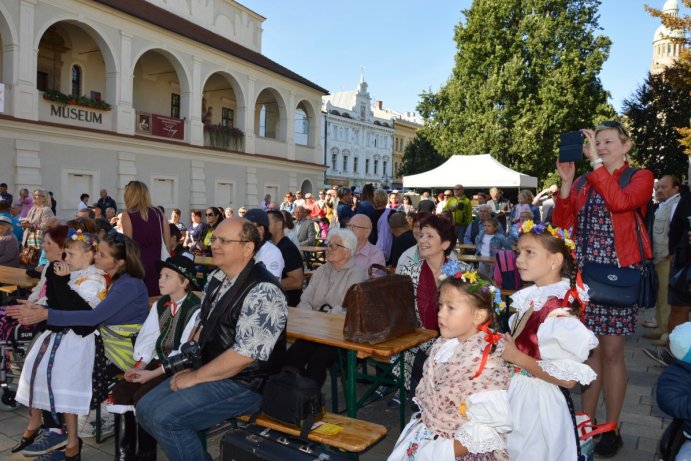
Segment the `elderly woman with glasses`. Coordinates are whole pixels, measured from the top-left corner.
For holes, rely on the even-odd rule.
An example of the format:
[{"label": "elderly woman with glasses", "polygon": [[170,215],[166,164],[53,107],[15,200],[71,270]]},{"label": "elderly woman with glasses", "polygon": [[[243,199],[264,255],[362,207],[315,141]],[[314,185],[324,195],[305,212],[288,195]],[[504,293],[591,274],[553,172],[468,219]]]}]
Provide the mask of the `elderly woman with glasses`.
[{"label": "elderly woman with glasses", "polygon": [[[326,250],[326,263],[316,270],[309,284],[302,294],[297,308],[310,309],[325,312],[331,312],[335,315],[343,313],[342,304],[347,290],[353,285],[367,279],[366,273],[355,262],[353,258],[357,245],[357,239],[354,233],[347,229],[331,228],[328,235]],[[284,363],[300,370],[303,375],[313,379],[321,386],[325,382],[327,370],[338,357],[337,348],[301,340],[296,340],[287,352]]]},{"label": "elderly woman with glasses", "polygon": [[[593,170],[575,180],[576,165],[572,162],[556,164],[562,183],[553,214],[554,224],[562,228],[574,227],[575,255],[578,269],[582,270],[585,263],[595,263],[640,269],[642,261],[639,236],[644,258],[652,258],[651,242],[639,212],[644,213],[653,189],[653,174],[647,170],[636,171],[624,188],[619,184],[620,177],[629,166],[626,156],[633,146],[630,136],[619,122],[604,122],[594,130],[581,129],[586,141],[583,151]],[[583,410],[594,420],[601,387],[605,397],[607,421],[618,423],[624,402],[627,383],[627,373],[624,358],[625,337],[635,332],[638,305],[622,307],[601,304],[591,299],[584,309],[583,322],[598,336],[599,344],[586,363],[597,373],[598,378],[582,391]],[[603,457],[613,457],[623,445],[618,429],[604,433],[595,447],[595,453]]]},{"label": "elderly woman with glasses", "polygon": [[33,190],[33,205],[24,218],[20,218],[20,223],[24,231],[22,243],[37,248],[41,246],[42,237],[47,219],[54,216],[50,206],[50,199],[47,191],[40,189]]}]

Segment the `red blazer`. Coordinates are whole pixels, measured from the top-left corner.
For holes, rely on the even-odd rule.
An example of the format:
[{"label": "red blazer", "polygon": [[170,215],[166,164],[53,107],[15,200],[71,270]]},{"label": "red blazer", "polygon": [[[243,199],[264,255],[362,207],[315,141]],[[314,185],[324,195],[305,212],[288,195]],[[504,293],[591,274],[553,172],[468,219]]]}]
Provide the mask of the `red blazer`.
[{"label": "red blazer", "polygon": [[644,215],[646,206],[652,195],[654,180],[653,174],[649,170],[641,169],[633,175],[630,182],[625,188],[621,189],[618,181],[621,173],[630,165],[626,164],[611,175],[604,166],[587,174],[587,180],[581,190],[577,191],[578,179],[574,180],[568,199],[557,198],[553,214],[554,225],[565,228],[575,227],[577,223],[576,216],[578,211],[585,205],[590,188],[593,187],[603,198],[611,214],[614,233],[614,243],[619,265],[623,267],[631,265],[641,261],[635,222],[639,221],[640,234],[646,259],[652,257],[651,242],[644,225],[634,210],[641,208]]}]

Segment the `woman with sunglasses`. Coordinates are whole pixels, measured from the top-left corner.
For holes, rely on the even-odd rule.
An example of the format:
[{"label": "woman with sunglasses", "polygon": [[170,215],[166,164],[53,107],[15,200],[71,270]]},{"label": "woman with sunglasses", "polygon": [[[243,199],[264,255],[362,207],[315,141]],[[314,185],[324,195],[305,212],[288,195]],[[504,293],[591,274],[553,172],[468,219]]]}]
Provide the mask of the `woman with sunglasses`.
[{"label": "woman with sunglasses", "polygon": [[[336,313],[343,313],[342,304],[346,293],[351,286],[366,279],[367,275],[356,263],[353,257],[357,246],[357,238],[353,232],[347,229],[337,228],[331,228],[328,234],[326,250],[326,264],[321,265],[314,273],[310,282],[302,294],[297,308]],[[284,364],[299,369],[303,375],[313,379],[321,386],[325,382],[327,370],[338,357],[338,350],[334,347],[301,340],[296,340],[286,353]]]},{"label": "woman with sunglasses", "polygon": [[[586,261],[641,269],[641,260],[638,235],[641,240],[645,258],[652,258],[651,242],[644,225],[636,216],[638,210],[645,207],[650,199],[653,188],[653,174],[647,170],[639,170],[632,176],[629,184],[622,188],[619,183],[620,176],[629,166],[626,156],[633,146],[627,130],[618,122],[603,122],[595,130],[581,129],[586,141],[583,151],[592,169],[585,178],[575,179],[575,163],[557,163],[557,169],[562,181],[562,186],[556,200],[553,216],[554,224],[562,228],[574,227],[575,255],[578,269],[582,270]],[[590,301],[583,311],[583,322],[598,336],[599,344],[586,363],[597,373],[598,378],[582,390],[583,411],[594,421],[601,388],[605,397],[607,421],[619,423],[627,385],[627,373],[624,358],[625,337],[634,334],[638,306],[618,307],[603,305]],[[595,453],[602,457],[613,457],[623,445],[619,430],[604,433],[595,447]]]},{"label": "woman with sunglasses", "polygon": [[206,255],[211,255],[211,239],[213,235],[213,232],[224,219],[224,214],[215,207],[208,207],[205,212],[206,223],[205,232],[197,242],[196,247],[197,250]]}]

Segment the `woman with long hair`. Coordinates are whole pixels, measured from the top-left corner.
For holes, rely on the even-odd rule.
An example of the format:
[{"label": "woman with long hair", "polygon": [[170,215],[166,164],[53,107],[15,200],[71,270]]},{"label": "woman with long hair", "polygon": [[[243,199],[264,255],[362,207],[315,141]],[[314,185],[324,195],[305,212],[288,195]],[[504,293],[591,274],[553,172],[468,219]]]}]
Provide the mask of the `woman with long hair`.
[{"label": "woman with long hair", "polygon": [[[94,256],[94,266],[104,272],[111,281],[106,297],[91,310],[67,311],[57,310],[41,305],[41,298],[24,301],[20,305],[8,307],[6,311],[7,315],[16,319],[23,325],[28,325],[46,321],[49,326],[58,327],[100,326],[100,335],[96,337],[95,361],[92,382],[92,401],[100,402],[106,398],[108,391],[108,379],[129,368],[134,364],[133,355],[133,342],[123,334],[136,334],[148,313],[148,297],[147,290],[142,280],[144,273],[137,244],[127,236],[113,232],[100,241]],[[40,451],[32,450],[32,456],[50,452],[63,446],[67,438],[54,436],[55,431],[45,431],[34,443]],[[36,419],[31,419],[22,441],[38,434]],[[25,450],[30,448],[27,442]]]},{"label": "woman with long hair", "polygon": [[144,281],[150,297],[160,295],[158,284],[159,272],[156,268],[155,263],[161,260],[162,241],[170,252],[170,231],[167,220],[159,209],[152,206],[151,197],[147,186],[141,181],[132,181],[125,186],[124,197],[126,212],[122,213],[122,218],[121,222],[123,233],[134,240],[140,248],[141,260],[145,272]]}]

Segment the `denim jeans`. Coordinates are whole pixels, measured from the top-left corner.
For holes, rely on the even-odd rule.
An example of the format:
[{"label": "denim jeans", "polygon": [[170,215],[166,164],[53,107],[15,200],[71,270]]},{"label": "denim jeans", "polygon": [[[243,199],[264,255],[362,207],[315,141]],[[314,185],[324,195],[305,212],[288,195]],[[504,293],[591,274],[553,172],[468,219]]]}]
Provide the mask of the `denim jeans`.
[{"label": "denim jeans", "polygon": [[231,417],[255,412],[259,410],[261,396],[230,379],[200,384],[176,392],[170,391],[170,377],[141,398],[136,406],[136,414],[141,426],[158,441],[170,461],[211,460],[210,456],[204,451],[197,432],[211,427],[217,423]]}]

